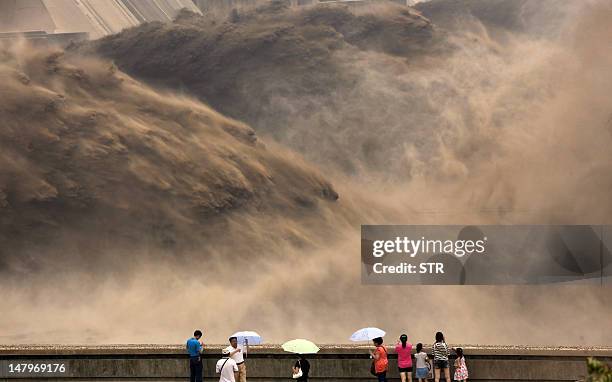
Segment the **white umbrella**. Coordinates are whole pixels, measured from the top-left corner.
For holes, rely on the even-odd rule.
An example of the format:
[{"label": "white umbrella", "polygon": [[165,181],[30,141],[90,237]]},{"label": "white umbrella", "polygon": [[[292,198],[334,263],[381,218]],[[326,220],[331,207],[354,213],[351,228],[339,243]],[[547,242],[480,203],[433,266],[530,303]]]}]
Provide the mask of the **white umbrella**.
[{"label": "white umbrella", "polygon": [[239,344],[258,345],[262,343],[263,341],[261,336],[257,333],[253,331],[240,331],[235,333],[230,337],[236,337]]},{"label": "white umbrella", "polygon": [[386,332],[378,328],[372,327],[363,328],[355,332],[351,335],[350,340],[355,342],[372,340],[372,339],[385,336]]}]

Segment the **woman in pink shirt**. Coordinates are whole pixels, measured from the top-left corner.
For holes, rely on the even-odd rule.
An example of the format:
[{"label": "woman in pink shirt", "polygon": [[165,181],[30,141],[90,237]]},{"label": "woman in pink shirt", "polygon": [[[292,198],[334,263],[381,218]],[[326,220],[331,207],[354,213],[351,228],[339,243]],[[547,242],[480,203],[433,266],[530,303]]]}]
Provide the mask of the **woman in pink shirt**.
[{"label": "woman in pink shirt", "polygon": [[400,376],[402,382],[412,382],[412,358],[411,354],[412,350],[412,344],[408,343],[406,334],[402,334],[399,339],[396,345],[395,350],[398,356],[398,367]]}]

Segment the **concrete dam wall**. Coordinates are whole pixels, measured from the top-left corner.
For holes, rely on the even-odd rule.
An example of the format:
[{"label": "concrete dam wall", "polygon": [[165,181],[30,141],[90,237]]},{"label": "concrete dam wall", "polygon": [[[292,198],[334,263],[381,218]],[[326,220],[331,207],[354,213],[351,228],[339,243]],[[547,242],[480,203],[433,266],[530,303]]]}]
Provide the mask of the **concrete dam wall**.
[{"label": "concrete dam wall", "polygon": [[[0,382],[21,381],[169,381],[188,380],[188,360],[181,345],[131,345],[127,346],[0,346]],[[595,356],[606,362],[612,362],[612,348],[545,348],[523,347],[478,347],[464,346],[471,381],[573,381],[584,380],[586,375],[586,357]],[[319,354],[307,356],[311,364],[311,379],[317,381],[372,381],[373,377],[369,373],[370,360],[367,346],[322,346]],[[248,379],[253,382],[291,379],[291,367],[297,358],[292,354],[284,352],[277,346],[259,346],[250,348],[247,361]],[[204,378],[209,381],[218,380],[218,376],[214,374],[214,366],[220,355],[222,347],[209,345],[204,354]],[[388,377],[392,380],[399,381],[396,355],[391,353]],[[38,372],[33,371],[38,364]],[[43,373],[41,365],[46,365]]]},{"label": "concrete dam wall", "polygon": [[[262,3],[261,0],[193,0],[198,7],[200,9],[205,12],[212,9],[230,10],[234,8],[252,8]],[[349,6],[367,2],[376,2],[381,0],[287,0],[291,6],[298,6],[319,4],[343,3]],[[406,5],[413,5],[415,0],[390,0],[399,4]]]},{"label": "concrete dam wall", "polygon": [[119,32],[123,29],[135,26],[148,21],[171,21],[181,9],[185,8],[193,12],[201,13],[192,0],[114,0],[110,1],[90,0],[1,0],[0,5],[0,32],[18,32],[43,31],[50,34],[57,33],[87,33],[91,39]]}]

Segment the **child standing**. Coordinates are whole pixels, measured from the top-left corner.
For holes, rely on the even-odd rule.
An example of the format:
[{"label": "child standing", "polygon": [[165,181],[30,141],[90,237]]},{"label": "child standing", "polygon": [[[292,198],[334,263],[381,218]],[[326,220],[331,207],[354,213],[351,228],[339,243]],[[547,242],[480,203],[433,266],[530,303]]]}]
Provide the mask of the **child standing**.
[{"label": "child standing", "polygon": [[429,369],[427,366],[428,362],[428,358],[427,353],[424,352],[422,343],[418,343],[416,346],[416,352],[415,356],[416,362],[416,377],[419,382],[423,382],[426,380],[429,373]]},{"label": "child standing", "polygon": [[454,378],[457,381],[462,382],[466,382],[468,378],[468,371],[467,367],[463,353],[463,348],[457,348],[456,350],[457,358],[454,364],[455,369]]}]

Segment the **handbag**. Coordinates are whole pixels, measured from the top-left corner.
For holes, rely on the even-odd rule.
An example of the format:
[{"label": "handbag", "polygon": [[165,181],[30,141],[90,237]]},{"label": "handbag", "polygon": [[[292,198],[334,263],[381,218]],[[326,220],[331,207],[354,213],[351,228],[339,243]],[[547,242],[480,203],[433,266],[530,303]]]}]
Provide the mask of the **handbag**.
[{"label": "handbag", "polygon": [[294,373],[292,376],[293,379],[297,379],[303,376],[302,370],[300,369],[296,372],[298,373]]},{"label": "handbag", "polygon": [[377,361],[373,360],[371,364],[370,372],[372,375],[377,376],[376,370],[375,367],[375,362]]},{"label": "handbag", "polygon": [[292,375],[293,380],[294,379],[297,379],[303,376],[303,373],[301,368],[301,364],[299,360],[298,361],[299,368],[297,372]]}]

